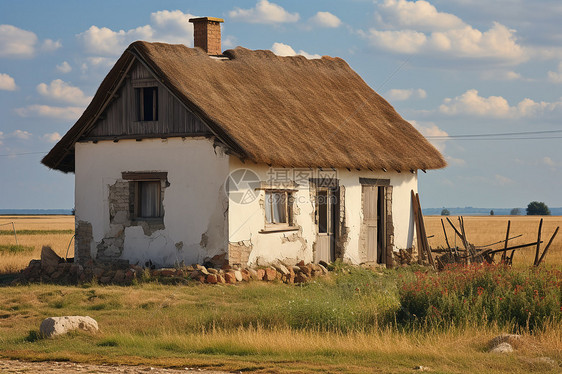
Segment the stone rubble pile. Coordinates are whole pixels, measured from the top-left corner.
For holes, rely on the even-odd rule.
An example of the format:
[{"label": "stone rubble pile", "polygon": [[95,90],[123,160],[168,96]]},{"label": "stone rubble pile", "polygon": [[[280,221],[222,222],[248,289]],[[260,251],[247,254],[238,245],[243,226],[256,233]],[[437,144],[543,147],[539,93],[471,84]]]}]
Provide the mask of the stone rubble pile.
[{"label": "stone rubble pile", "polygon": [[168,268],[152,269],[130,264],[126,261],[109,263],[96,263],[90,259],[84,266],[66,260],[60,257],[49,247],[43,247],[41,260],[32,260],[27,268],[21,271],[19,277],[15,282],[24,283],[28,282],[79,283],[90,282],[94,280],[103,285],[107,284],[130,285],[137,281],[147,280],[157,278],[179,283],[195,280],[202,283],[215,284],[232,284],[240,282],[257,281],[280,281],[288,284],[305,282],[315,277],[328,274],[328,264],[322,262],[318,264],[305,264],[303,260],[294,265],[284,264],[280,262],[270,266],[255,268],[244,267],[217,262],[207,262],[205,266],[197,264],[175,268]]}]

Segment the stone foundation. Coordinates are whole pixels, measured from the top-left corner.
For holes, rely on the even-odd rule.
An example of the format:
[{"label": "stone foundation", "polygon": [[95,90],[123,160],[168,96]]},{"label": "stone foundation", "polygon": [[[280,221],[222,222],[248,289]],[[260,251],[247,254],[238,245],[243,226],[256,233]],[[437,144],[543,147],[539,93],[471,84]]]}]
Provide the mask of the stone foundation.
[{"label": "stone foundation", "polygon": [[128,264],[126,261],[117,261],[111,264],[97,262],[90,259],[82,265],[62,258],[51,259],[48,265],[40,260],[32,260],[27,268],[21,271],[14,283],[46,283],[75,284],[95,281],[104,285],[109,284],[130,285],[137,282],[157,280],[168,283],[186,283],[190,281],[197,281],[201,283],[217,284],[245,282],[250,281],[278,281],[289,284],[305,282],[313,278],[328,274],[328,264],[306,264],[302,261],[296,265],[290,266],[279,263],[269,267],[253,268],[224,264],[220,267],[207,267],[197,264],[175,268],[150,269]]}]

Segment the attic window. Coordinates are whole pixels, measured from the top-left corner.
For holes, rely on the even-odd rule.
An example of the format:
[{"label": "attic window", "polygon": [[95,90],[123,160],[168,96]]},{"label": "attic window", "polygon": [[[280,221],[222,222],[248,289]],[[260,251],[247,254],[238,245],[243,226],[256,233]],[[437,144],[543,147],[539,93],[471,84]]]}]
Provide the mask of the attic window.
[{"label": "attic window", "polygon": [[136,117],[137,121],[158,121],[158,87],[139,87],[135,89],[136,113]]}]

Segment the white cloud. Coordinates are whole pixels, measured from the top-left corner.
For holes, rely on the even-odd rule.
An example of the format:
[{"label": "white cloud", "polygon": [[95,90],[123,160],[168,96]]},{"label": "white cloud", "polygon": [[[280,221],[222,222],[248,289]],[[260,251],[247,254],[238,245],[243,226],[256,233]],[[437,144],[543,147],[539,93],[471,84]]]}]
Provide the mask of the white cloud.
[{"label": "white cloud", "polygon": [[559,62],[558,68],[556,72],[550,71],[548,71],[548,80],[553,83],[562,83],[562,61],[560,64]]},{"label": "white cloud", "polygon": [[86,66],[92,67],[96,67],[107,68],[111,67],[115,64],[116,60],[115,58],[111,57],[89,57],[85,60],[87,60],[87,64]]},{"label": "white cloud", "polygon": [[130,42],[140,39],[146,40],[151,38],[153,34],[151,27],[147,25],[126,31],[123,30],[115,31],[105,27],[100,28],[94,25],[85,31],[77,36],[83,41],[86,51],[93,54],[110,55],[117,55],[123,52],[123,51]]},{"label": "white cloud", "polygon": [[318,59],[322,57],[317,54],[311,54],[301,50],[297,53],[291,46],[283,43],[276,42],[272,45],[271,49],[276,55],[281,56],[292,56],[301,55],[309,59]]},{"label": "white cloud", "polygon": [[[425,123],[412,120],[408,122],[410,122],[424,137],[428,137],[428,141],[434,145],[440,152],[444,153],[447,139],[449,135],[447,132],[439,128],[436,124],[432,122],[427,122]],[[439,139],[435,139],[435,137],[439,137]]]},{"label": "white cloud", "polygon": [[32,135],[30,132],[17,129],[19,130],[16,130],[7,136],[22,140],[26,140],[30,139]]},{"label": "white cloud", "polygon": [[58,142],[61,138],[61,136],[58,132],[55,132],[51,133],[47,133],[42,136],[42,140],[49,143],[54,143]]},{"label": "white cloud", "polygon": [[528,58],[528,52],[517,42],[515,31],[497,22],[493,24],[491,28],[485,31],[481,31],[467,24],[458,17],[452,14],[437,11],[435,7],[426,1],[422,0],[411,2],[404,0],[385,0],[378,8],[378,18],[380,27],[359,32],[374,46],[394,53],[411,54],[419,54],[458,59],[489,59],[514,63],[522,62]]},{"label": "white cloud", "polygon": [[3,24],[5,25],[0,25],[0,57],[30,58],[34,56],[35,50],[35,45],[38,39],[35,33],[15,27],[15,26]]},{"label": "white cloud", "polygon": [[341,21],[338,17],[333,14],[329,12],[318,11],[310,20],[311,22],[321,27],[336,28],[340,26],[342,22]]},{"label": "white cloud", "polygon": [[229,35],[225,37],[223,37],[222,42],[222,46],[226,48],[232,48],[236,46],[237,40],[234,36]]},{"label": "white cloud", "polygon": [[192,45],[193,41],[193,24],[189,22],[189,18],[195,17],[194,15],[177,10],[171,11],[164,10],[151,13],[152,28],[154,31],[153,41],[160,41],[179,44]]},{"label": "white cloud", "polygon": [[40,49],[46,52],[51,52],[56,50],[62,47],[62,42],[61,44],[60,40],[54,41],[50,39],[45,39],[42,44]]},{"label": "white cloud", "polygon": [[16,89],[16,86],[14,78],[7,74],[1,73],[0,74],[0,90],[3,90],[12,91]]},{"label": "white cloud", "polygon": [[4,134],[1,130],[0,132],[0,145],[4,144],[3,143],[2,141],[4,138]]},{"label": "white cloud", "polygon": [[543,158],[542,161],[545,165],[554,167],[557,164],[549,157],[547,156]]},{"label": "white cloud", "polygon": [[514,106],[510,106],[509,102],[504,98],[500,96],[481,97],[476,89],[470,89],[461,95],[454,98],[446,98],[438,110],[440,113],[448,115],[465,115],[508,119],[527,118],[554,115],[555,117],[562,112],[562,97],[559,101],[553,102],[537,102],[527,97]]},{"label": "white cloud", "polygon": [[416,89],[410,88],[412,89],[392,89],[388,91],[385,95],[389,100],[394,101],[402,101],[407,100],[411,98],[416,98],[423,99],[427,97],[426,91],[422,89]]},{"label": "white cloud", "polygon": [[31,105],[21,108],[16,108],[15,112],[22,117],[44,117],[56,119],[67,120],[75,120],[79,118],[82,113],[84,109],[83,107],[74,107],[70,106],[64,107],[59,107],[44,105]]},{"label": "white cloud", "polygon": [[454,98],[446,98],[443,103],[439,108],[439,111],[444,114],[452,115],[461,114],[471,114],[479,116],[487,116],[503,118],[508,118],[512,116],[513,111],[506,99],[500,96],[491,96],[487,98],[478,95],[478,91],[472,88],[461,95]]},{"label": "white cloud", "polygon": [[193,25],[187,21],[194,16],[188,13],[184,13],[179,10],[170,11],[165,10],[151,13],[151,24],[141,26],[128,30],[123,30],[115,31],[105,27],[92,26],[87,30],[77,35],[78,39],[82,42],[85,49],[88,53],[100,56],[119,56],[131,42],[138,40],[167,42],[168,43],[179,43],[187,45],[192,45],[193,41]]},{"label": "white cloud", "polygon": [[282,7],[274,3],[271,3],[266,0],[260,0],[254,8],[246,9],[235,8],[229,12],[229,16],[234,20],[238,20],[244,22],[255,23],[274,24],[292,22],[298,21],[300,17],[298,13],[289,13]]},{"label": "white cloud", "polygon": [[461,28],[467,25],[459,18],[452,14],[437,11],[437,9],[427,1],[421,0],[412,2],[404,0],[385,0],[379,7],[379,11],[378,18],[383,22],[388,21],[387,27],[402,27],[426,31],[447,30],[455,28]]},{"label": "white cloud", "polygon": [[513,180],[507,177],[497,174],[494,177],[494,182],[493,184],[501,186],[510,185],[508,184],[513,184],[514,182]]},{"label": "white cloud", "polygon": [[43,96],[54,100],[68,103],[78,105],[87,105],[91,101],[92,97],[85,96],[83,92],[77,87],[71,85],[59,79],[54,80],[48,85],[44,83],[40,83],[37,87],[37,92]]},{"label": "white cloud", "polygon": [[530,79],[523,78],[519,73],[513,71],[505,70],[488,70],[480,73],[481,78],[487,80],[501,80],[505,81],[522,80],[529,81]]},{"label": "white cloud", "polygon": [[462,159],[453,157],[449,155],[446,155],[445,158],[448,164],[451,165],[463,166],[466,165],[466,161]]},{"label": "white cloud", "polygon": [[372,45],[389,51],[408,54],[414,54],[422,51],[422,47],[427,44],[427,37],[424,33],[411,30],[395,31],[391,30],[381,31],[374,29],[370,29],[364,36],[368,38]]},{"label": "white cloud", "polygon": [[72,71],[72,67],[70,65],[67,61],[63,61],[61,64],[57,65],[56,66],[57,70],[62,73],[68,73]]}]

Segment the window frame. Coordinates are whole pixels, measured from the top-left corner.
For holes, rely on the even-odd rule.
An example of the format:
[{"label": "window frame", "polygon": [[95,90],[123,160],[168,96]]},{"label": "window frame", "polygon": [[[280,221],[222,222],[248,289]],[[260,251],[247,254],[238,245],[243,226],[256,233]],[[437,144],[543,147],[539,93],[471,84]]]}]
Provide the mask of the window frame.
[{"label": "window frame", "polygon": [[[264,191],[264,229],[259,233],[290,231],[295,231],[299,229],[294,223],[294,198],[293,193],[296,191],[292,189],[285,189],[265,188]],[[267,209],[270,209],[270,216],[272,221],[274,220],[274,212],[273,208],[275,199],[268,199],[268,194],[284,194],[284,206],[285,222],[272,222],[268,222],[267,217]]]},{"label": "window frame", "polygon": [[[167,180],[167,172],[122,172],[122,178],[129,181],[130,185],[130,191],[132,187],[132,199],[130,199],[131,208],[130,211],[132,221],[145,221],[162,222],[164,217],[163,198],[163,188],[167,187],[169,183]],[[150,217],[144,217],[140,216],[141,197],[141,183],[145,182],[159,182],[158,196],[156,200],[158,203],[157,212],[158,210],[158,216]]]},{"label": "window frame", "polygon": [[[162,181],[159,179],[148,179],[144,180],[138,180],[134,182],[134,200],[133,219],[139,221],[156,220],[160,220],[163,218],[162,189]],[[158,183],[157,196],[156,200],[157,204],[156,209],[158,215],[152,216],[141,216],[142,197],[141,185],[149,183]]]},{"label": "window frame", "polygon": [[[135,79],[132,83],[133,88],[134,100],[134,117],[136,122],[157,122],[159,117],[159,85],[157,81],[153,79]],[[144,97],[146,89],[152,89],[153,91],[152,120],[145,120],[145,108]]]}]

